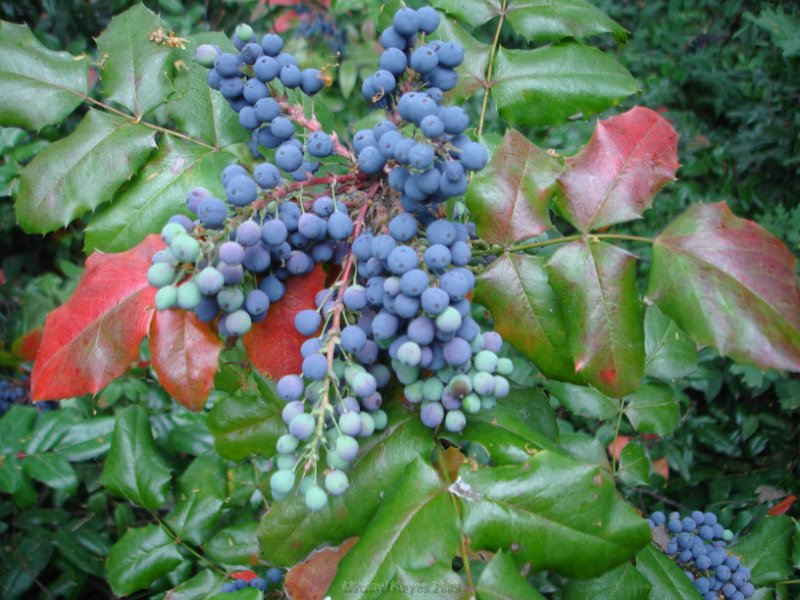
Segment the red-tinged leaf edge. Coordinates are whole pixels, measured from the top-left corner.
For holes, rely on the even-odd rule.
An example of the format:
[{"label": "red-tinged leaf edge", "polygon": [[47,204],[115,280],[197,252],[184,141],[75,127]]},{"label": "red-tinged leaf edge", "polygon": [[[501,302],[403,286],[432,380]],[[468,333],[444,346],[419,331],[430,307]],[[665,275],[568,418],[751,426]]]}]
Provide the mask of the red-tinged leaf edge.
[{"label": "red-tinged leaf edge", "polygon": [[568,159],[565,172],[559,177],[560,193],[555,202],[561,214],[580,231],[586,232],[639,218],[652,204],[652,198],[661,187],[674,179],[679,166],[677,148],[678,135],[670,122],[651,109],[638,106],[624,113],[599,122],[589,142],[578,155]]},{"label": "red-tinged leaf edge", "polygon": [[138,356],[140,344],[147,334],[153,314],[153,302],[156,290],[147,283],[147,273],[153,254],[165,246],[158,235],[150,235],[132,250],[117,254],[94,253],[86,260],[86,269],[74,293],[66,303],[48,315],[31,377],[31,393],[34,401],[64,399],[88,393],[95,394],[111,381],[126,372]]},{"label": "red-tinged leaf edge", "polygon": [[319,264],[307,276],[291,278],[287,281],[285,295],[280,301],[270,306],[266,319],[253,325],[252,329],[242,337],[251,365],[270,378],[276,380],[287,374],[297,374],[301,372],[302,362],[300,347],[307,338],[300,334],[294,326],[295,315],[302,310],[315,308],[314,301],[316,293],[325,287],[325,272]]},{"label": "red-tinged leaf edge", "polygon": [[211,325],[200,321],[193,312],[179,309],[171,309],[163,311],[157,311],[151,323],[149,340],[152,357],[152,365],[163,388],[177,401],[191,410],[198,411],[203,408],[213,385],[214,378],[218,370],[218,359],[223,347],[223,343],[216,331]]},{"label": "red-tinged leaf edge", "polygon": [[794,495],[790,495],[785,498],[781,501],[768,510],[767,515],[774,516],[783,515],[787,513],[794,503],[798,498],[798,497]]},{"label": "red-tinged leaf edge", "polygon": [[35,360],[41,343],[43,330],[42,327],[36,327],[16,340],[12,348],[13,353],[17,355],[21,360],[26,362]]}]

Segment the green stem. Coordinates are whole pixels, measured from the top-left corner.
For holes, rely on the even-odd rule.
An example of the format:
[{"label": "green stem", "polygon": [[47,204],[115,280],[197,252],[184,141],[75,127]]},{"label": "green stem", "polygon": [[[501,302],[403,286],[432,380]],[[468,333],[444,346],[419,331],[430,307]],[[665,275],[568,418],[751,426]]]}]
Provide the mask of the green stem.
[{"label": "green stem", "polygon": [[169,537],[177,544],[182,546],[191,554],[201,561],[205,563],[211,568],[225,575],[227,572],[224,568],[203,555],[194,548],[185,542],[154,512],[150,511],[152,517]]},{"label": "green stem", "polygon": [[501,7],[499,13],[499,19],[490,51],[488,64],[484,84],[484,93],[481,111],[477,128],[477,134],[479,138],[482,133],[488,105],[489,91],[492,84],[491,80],[493,73],[495,55],[499,45],[499,38],[506,13],[506,0],[502,0]]},{"label": "green stem", "polygon": [[532,242],[507,246],[498,246],[490,249],[473,252],[473,256],[492,255],[498,255],[509,252],[517,252],[580,240],[587,237],[591,241],[598,241],[604,239],[610,239],[631,241],[651,244],[655,243],[653,239],[639,236],[620,234],[575,234],[573,235],[550,239],[537,242]]}]

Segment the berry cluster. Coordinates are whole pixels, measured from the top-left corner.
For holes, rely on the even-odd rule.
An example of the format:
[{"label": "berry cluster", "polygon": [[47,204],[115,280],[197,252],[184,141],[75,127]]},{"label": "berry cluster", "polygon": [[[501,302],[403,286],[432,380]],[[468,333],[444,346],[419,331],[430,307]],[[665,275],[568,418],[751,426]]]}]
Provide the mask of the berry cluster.
[{"label": "berry cluster", "polygon": [[28,394],[26,388],[13,380],[5,379],[0,379],[0,414],[4,414],[13,406],[18,403],[22,402],[26,399]]},{"label": "berry cluster", "polygon": [[670,535],[664,552],[680,565],[704,600],[718,600],[722,598],[736,600],[743,600],[752,596],[756,590],[750,581],[750,569],[741,564],[740,558],[725,551],[726,544],[733,538],[733,533],[719,524],[716,515],[710,512],[693,511],[689,517],[682,518],[678,512],[670,513],[669,518],[662,512],[656,511],[647,519],[651,528],[662,528]]},{"label": "berry cluster", "polygon": [[340,26],[335,17],[329,14],[329,10],[324,7],[309,6],[304,2],[294,8],[300,21],[296,34],[301,37],[307,39],[318,37],[326,41],[331,51],[338,56],[344,56],[348,38],[346,29]]}]

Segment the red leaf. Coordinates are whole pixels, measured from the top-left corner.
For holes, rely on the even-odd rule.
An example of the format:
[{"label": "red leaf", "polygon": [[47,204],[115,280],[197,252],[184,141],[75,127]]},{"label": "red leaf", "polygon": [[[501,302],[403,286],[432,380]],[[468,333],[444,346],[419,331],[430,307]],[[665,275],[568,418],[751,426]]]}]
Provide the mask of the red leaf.
[{"label": "red leaf", "polygon": [[666,480],[670,479],[669,478],[669,467],[668,462],[666,458],[662,457],[657,459],[653,461],[653,468],[656,473]]},{"label": "red leaf", "polygon": [[18,339],[13,346],[13,351],[24,361],[31,361],[35,360],[42,338],[42,327],[36,327]]},{"label": "red leaf", "polygon": [[153,313],[153,301],[156,290],[148,284],[146,276],[153,254],[165,246],[158,235],[150,235],[137,246],[126,252],[117,254],[94,253],[86,260],[86,270],[71,298],[62,306],[50,313],[45,324],[40,347],[31,377],[32,395],[33,400],[56,400],[99,391],[112,380],[126,372],[138,355],[140,343],[147,333]]},{"label": "red leaf", "polygon": [[190,311],[175,309],[163,311],[157,311],[152,322],[150,332],[150,346],[152,354],[152,364],[164,389],[177,401],[192,410],[198,411],[202,409],[213,385],[214,377],[218,369],[218,360],[223,344],[216,331],[208,324],[202,322]]},{"label": "red leaf", "polygon": [[360,538],[353,537],[347,539],[338,548],[325,547],[311,554],[307,559],[291,568],[287,573],[285,579],[285,589],[290,598],[301,600],[321,600],[326,597],[326,593],[337,572],[339,563]]},{"label": "red leaf", "polygon": [[724,202],[694,206],[674,220],[655,240],[647,295],[699,344],[713,346],[723,355],[764,368],[800,371],[800,291],[795,271],[796,259],[783,243],[755,222],[736,217]]},{"label": "red leaf", "polygon": [[294,318],[298,311],[315,307],[314,302],[315,294],[325,287],[325,271],[318,265],[309,275],[301,278],[292,278],[287,281],[286,293],[282,299],[270,307],[267,318],[263,321],[253,325],[252,329],[242,338],[251,363],[260,371],[269,377],[276,380],[285,375],[300,373],[302,364],[300,347],[307,338],[301,335],[294,327]]},{"label": "red leaf", "polygon": [[631,441],[631,437],[624,435],[619,435],[607,445],[608,454],[618,460],[622,451],[627,444]]},{"label": "red leaf", "polygon": [[636,219],[652,204],[652,197],[664,184],[674,179],[679,164],[677,160],[677,145],[678,135],[670,123],[656,112],[645,107],[635,107],[625,113],[599,122],[590,141],[577,156],[568,159],[566,172],[559,178],[562,192],[557,202],[562,215],[581,231],[586,232],[606,226]]},{"label": "red leaf", "polygon": [[790,495],[785,498],[780,502],[775,505],[770,509],[769,509],[767,514],[772,516],[783,515],[787,512],[798,498],[798,497],[794,495]]}]

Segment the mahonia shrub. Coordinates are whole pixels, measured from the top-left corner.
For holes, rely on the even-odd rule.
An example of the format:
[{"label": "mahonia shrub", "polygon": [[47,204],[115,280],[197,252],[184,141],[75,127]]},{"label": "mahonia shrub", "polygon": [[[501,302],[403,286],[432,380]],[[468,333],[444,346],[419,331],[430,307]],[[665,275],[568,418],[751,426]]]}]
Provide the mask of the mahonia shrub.
[{"label": "mahonia shrub", "polygon": [[[656,111],[642,106],[597,120],[590,142],[569,158],[531,143],[525,132],[601,113],[637,91],[635,80],[614,58],[585,42],[603,34],[623,42],[627,32],[587,1],[563,7],[517,2],[437,2],[433,6],[368,8],[379,27],[369,45],[377,57],[360,82],[364,119],[343,122],[333,109],[358,99],[331,87],[348,64],[336,26],[322,27],[341,54],[313,64],[291,38],[253,22],[231,32],[179,38],[141,4],[116,17],[97,41],[101,94],[90,86],[89,59],[46,50],[26,27],[2,22],[0,123],[37,130],[84,108],[76,131],[41,151],[21,173],[16,200],[17,221],[29,233],[49,233],[81,219],[89,258],[76,291],[46,319],[30,379],[35,402],[99,394],[133,368],[152,373],[168,396],[204,418],[213,440],[172,484],[172,473],[185,465],[169,461],[155,442],[146,405],[118,408],[100,482],[105,490],[143,510],[149,524],[131,528],[107,550],[106,575],[116,595],[166,593],[166,598],[258,598],[282,585],[292,597],[492,597],[541,598],[538,575],[558,577],[562,597],[749,597],[760,587],[789,577],[792,520],[776,515],[739,541],[710,511],[643,517],[619,492],[647,485],[653,468],[644,439],[670,436],[680,424],[677,380],[696,368],[698,345],[757,367],[800,372],[800,295],[792,253],[757,223],[736,217],[724,203],[693,205],[652,239],[629,234],[620,226],[640,218],[679,169],[676,130]],[[574,414],[615,425],[610,460],[590,435],[559,434],[551,399]],[[786,543],[770,550],[784,569],[767,569],[758,562],[776,531]],[[225,474],[244,462],[254,479],[244,486]],[[322,21],[301,18],[303,31],[347,12],[336,5]],[[526,47],[509,49],[499,42],[507,26]],[[18,493],[26,479],[6,479],[3,492]],[[488,44],[475,37],[487,28],[495,32]]]}]

